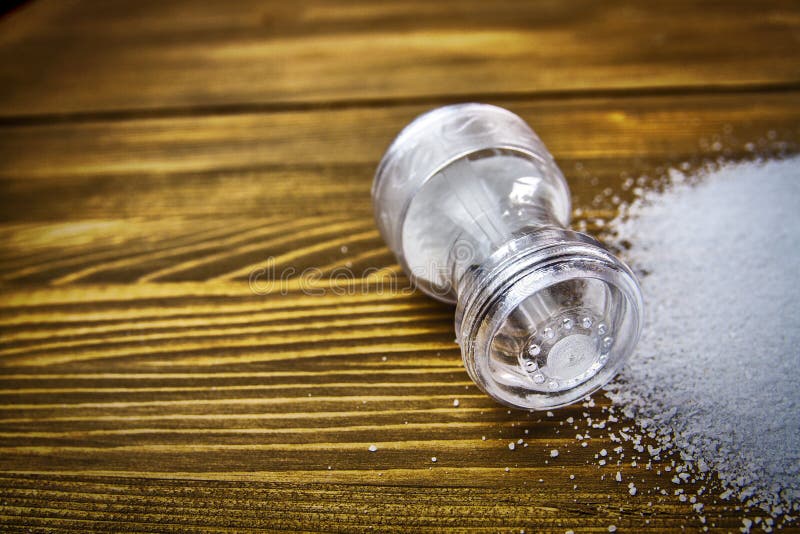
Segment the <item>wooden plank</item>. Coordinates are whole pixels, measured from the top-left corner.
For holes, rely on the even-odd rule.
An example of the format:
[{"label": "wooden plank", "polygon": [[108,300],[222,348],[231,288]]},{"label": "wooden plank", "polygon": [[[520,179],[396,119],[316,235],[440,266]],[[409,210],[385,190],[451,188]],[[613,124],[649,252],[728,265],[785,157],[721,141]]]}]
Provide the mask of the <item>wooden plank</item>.
[{"label": "wooden plank", "polygon": [[463,0],[436,2],[327,2],[310,0],[266,3],[259,1],[214,2],[135,0],[96,2],[41,0],[31,3],[0,20],[0,116],[62,116],[146,110],[162,113],[198,109],[246,109],[250,106],[339,105],[362,101],[484,99],[495,95],[718,86],[797,85],[800,81],[797,35],[800,20],[798,4],[790,0],[748,1],[592,2],[588,0],[529,2]]},{"label": "wooden plank", "polygon": [[[702,526],[690,505],[675,496],[665,460],[648,464],[645,454],[600,468],[593,456],[616,447],[609,435],[632,423],[624,418],[601,429],[588,428],[584,413],[596,421],[607,418],[609,406],[603,397],[547,415],[510,411],[494,403],[470,383],[453,340],[451,308],[404,289],[406,282],[375,232],[370,214],[369,185],[378,157],[396,131],[425,106],[404,106],[3,125],[0,134],[0,278],[0,524],[5,530],[240,531],[256,528],[353,531],[442,530],[606,531],[612,523],[622,531],[697,529]],[[798,151],[800,92],[722,94],[494,101],[521,114],[536,127],[573,182],[577,220],[598,231],[597,220],[616,213],[615,197],[630,199],[629,179],[646,174],[657,180],[671,164],[695,167],[721,156],[734,160]],[[306,295],[296,277],[259,295],[239,271],[262,264],[270,254],[297,268],[347,266],[365,275],[338,292],[322,282],[323,295]],[[708,524],[722,530],[738,530],[742,515],[713,491],[701,497]],[[592,432],[584,449],[575,433]],[[636,497],[628,495],[628,481],[640,488]],[[399,285],[386,288],[387,275]]]},{"label": "wooden plank", "polygon": [[[376,162],[394,134],[424,106],[276,113],[0,127],[0,212],[7,223],[0,229],[0,246],[5,258],[0,273],[5,281],[58,282],[200,281],[218,277],[241,278],[242,268],[262,264],[270,253],[300,270],[311,267],[330,269],[352,262],[355,268],[384,267],[394,263],[373,227],[369,189]],[[796,150],[800,120],[800,91],[769,94],[756,93],[511,102],[495,101],[511,108],[533,124],[561,164],[571,184],[577,216],[590,222],[613,216],[617,207],[611,199],[630,200],[633,192],[622,184],[638,175],[661,176],[668,165],[697,164],[719,157],[737,159]]]},{"label": "wooden plank", "polygon": [[[60,220],[138,216],[213,217],[237,215],[248,216],[368,213],[370,180],[380,157],[399,129],[428,106],[403,106],[399,107],[303,112],[279,112],[44,125],[0,126],[0,186],[4,187],[2,212],[5,220]],[[531,123],[572,180],[573,191],[582,196],[585,183],[577,177],[608,172],[598,167],[576,172],[575,163],[627,160],[612,171],[630,173],[653,172],[654,168],[630,167],[630,161],[650,159],[662,166],[694,158],[743,157],[750,142],[754,151],[773,150],[779,141],[795,142],[800,91],[762,94],[758,92],[733,94],[519,101],[491,100],[516,112]]]}]

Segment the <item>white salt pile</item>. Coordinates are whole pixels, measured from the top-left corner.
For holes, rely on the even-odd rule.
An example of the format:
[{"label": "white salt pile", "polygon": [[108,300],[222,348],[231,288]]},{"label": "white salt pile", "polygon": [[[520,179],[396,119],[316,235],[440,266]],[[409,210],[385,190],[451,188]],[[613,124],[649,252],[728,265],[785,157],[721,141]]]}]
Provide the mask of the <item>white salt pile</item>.
[{"label": "white salt pile", "polygon": [[643,336],[630,363],[608,394],[617,406],[665,448],[674,448],[697,472],[715,474],[726,489],[722,497],[738,497],[748,506],[759,506],[775,516],[800,512],[800,157],[780,161],[727,165],[691,178],[674,171],[668,192],[647,194],[631,206],[625,216],[613,224],[620,242],[630,242],[628,261],[644,274],[640,277],[646,305],[646,323]]}]

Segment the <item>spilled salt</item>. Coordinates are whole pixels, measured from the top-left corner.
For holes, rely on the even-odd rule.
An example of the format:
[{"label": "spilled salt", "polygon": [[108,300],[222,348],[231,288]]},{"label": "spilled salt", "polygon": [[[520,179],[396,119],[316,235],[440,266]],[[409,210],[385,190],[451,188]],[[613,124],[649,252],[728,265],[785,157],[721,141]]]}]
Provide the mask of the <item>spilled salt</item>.
[{"label": "spilled salt", "polygon": [[[701,472],[713,470],[729,496],[736,496],[747,505],[760,506],[774,515],[800,511],[800,280],[800,156],[780,161],[729,164],[691,177],[674,171],[667,191],[642,195],[612,226],[620,243],[629,243],[628,263],[645,274],[640,277],[646,308],[645,329],[633,358],[608,393],[614,403],[666,449],[676,448],[684,460]],[[686,477],[674,477],[673,482],[680,484]],[[655,457],[661,449],[652,449]]]}]

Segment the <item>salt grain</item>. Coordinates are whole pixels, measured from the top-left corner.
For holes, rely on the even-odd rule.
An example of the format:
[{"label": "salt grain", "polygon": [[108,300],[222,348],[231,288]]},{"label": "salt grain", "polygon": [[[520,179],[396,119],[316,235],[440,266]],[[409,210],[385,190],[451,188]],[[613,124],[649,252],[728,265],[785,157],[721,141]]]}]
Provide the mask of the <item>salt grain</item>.
[{"label": "salt grain", "polygon": [[[631,243],[628,260],[634,268],[648,273],[640,278],[647,311],[645,328],[634,357],[608,393],[614,403],[658,440],[660,447],[647,450],[655,458],[669,448],[678,448],[685,463],[697,465],[700,472],[713,470],[726,488],[724,496],[736,495],[747,503],[785,512],[800,510],[800,318],[800,284],[796,279],[800,265],[800,157],[779,161],[730,165],[692,177],[673,171],[671,188],[662,194],[650,193],[634,203],[625,216],[612,224],[620,243]],[[690,476],[683,472],[672,480],[678,485]]]}]

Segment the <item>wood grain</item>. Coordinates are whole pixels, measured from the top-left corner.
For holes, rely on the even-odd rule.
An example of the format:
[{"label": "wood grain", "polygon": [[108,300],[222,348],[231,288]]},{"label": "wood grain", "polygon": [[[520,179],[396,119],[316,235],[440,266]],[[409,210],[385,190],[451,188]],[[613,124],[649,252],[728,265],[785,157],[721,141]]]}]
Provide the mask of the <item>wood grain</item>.
[{"label": "wood grain", "polygon": [[235,3],[139,0],[94,2],[66,1],[36,3],[9,16],[0,40],[0,116],[86,114],[146,109],[161,113],[189,108],[235,110],[251,105],[325,105],[367,101],[385,103],[402,99],[475,99],[497,94],[699,87],[797,84],[799,80],[796,2],[791,1],[745,2],[676,0],[663,2],[552,0],[535,2],[462,0],[438,2],[295,1],[290,3],[240,0]]},{"label": "wood grain", "polygon": [[[608,435],[632,423],[624,419],[595,430],[586,421],[607,419],[609,406],[603,395],[549,415],[506,410],[481,393],[468,380],[453,340],[452,309],[412,291],[372,223],[369,187],[377,161],[396,132],[417,114],[437,104],[477,96],[520,113],[540,134],[571,182],[577,226],[599,234],[636,187],[658,188],[670,166],[696,170],[704,165],[797,153],[800,132],[799,11],[792,3],[527,3],[260,3],[41,2],[29,3],[0,21],[0,520],[3,531],[239,532],[252,530],[339,531],[607,532],[612,523],[622,532],[699,530],[702,526],[690,503],[679,500],[661,462],[599,466],[594,455],[616,447]],[[711,531],[738,531],[744,513],[716,492],[700,497]],[[250,275],[269,264],[294,270],[282,283],[268,284],[273,274],[251,283]],[[355,273],[350,281],[331,281],[328,275],[346,267]],[[593,436],[584,449],[574,435],[588,429]],[[319,281],[299,275],[318,268]],[[636,497],[628,494],[628,480],[640,488]]]}]

